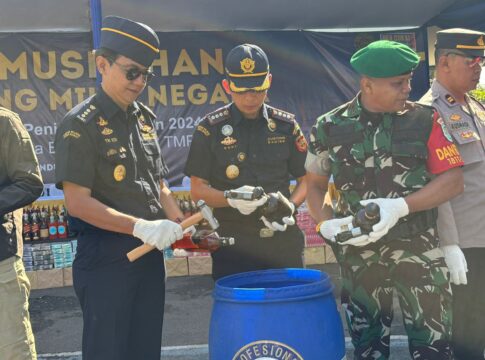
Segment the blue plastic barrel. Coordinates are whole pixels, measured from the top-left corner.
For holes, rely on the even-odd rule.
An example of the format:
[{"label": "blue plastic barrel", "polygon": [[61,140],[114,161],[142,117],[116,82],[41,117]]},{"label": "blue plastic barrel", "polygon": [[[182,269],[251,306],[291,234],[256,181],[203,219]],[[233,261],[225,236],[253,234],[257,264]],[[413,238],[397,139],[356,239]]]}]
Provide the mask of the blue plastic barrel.
[{"label": "blue plastic barrel", "polygon": [[220,279],[216,282],[213,295],[214,302],[210,325],[209,342],[210,360],[340,360],[345,358],[345,347],[343,329],[332,292],[333,286],[328,275],[322,271],[307,269],[277,269],[249,272],[228,276]]}]

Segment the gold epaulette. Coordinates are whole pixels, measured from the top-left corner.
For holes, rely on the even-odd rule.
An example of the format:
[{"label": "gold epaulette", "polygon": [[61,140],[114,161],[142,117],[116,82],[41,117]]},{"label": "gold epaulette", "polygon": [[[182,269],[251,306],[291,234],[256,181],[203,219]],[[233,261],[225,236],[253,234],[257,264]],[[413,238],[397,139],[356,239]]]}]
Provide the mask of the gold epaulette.
[{"label": "gold epaulette", "polygon": [[229,106],[225,106],[221,108],[220,108],[213,112],[206,115],[205,119],[206,118],[209,124],[209,125],[213,126],[229,118],[230,118]]},{"label": "gold epaulette", "polygon": [[92,101],[87,101],[78,105],[80,109],[73,109],[74,112],[77,113],[76,118],[84,123],[87,123],[93,119],[98,114],[99,110],[96,106]]},{"label": "gold epaulette", "polygon": [[276,119],[284,121],[289,123],[293,123],[295,120],[295,114],[290,113],[270,106],[267,106],[268,115],[273,118]]}]

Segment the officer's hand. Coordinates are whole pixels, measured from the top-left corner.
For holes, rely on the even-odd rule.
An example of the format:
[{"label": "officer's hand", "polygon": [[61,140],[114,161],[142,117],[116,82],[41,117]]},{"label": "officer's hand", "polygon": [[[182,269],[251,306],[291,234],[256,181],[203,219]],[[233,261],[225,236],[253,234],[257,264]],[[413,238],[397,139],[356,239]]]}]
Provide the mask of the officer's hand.
[{"label": "officer's hand", "polygon": [[445,261],[449,270],[452,283],[456,285],[467,285],[467,279],[466,272],[468,272],[467,263],[464,255],[462,251],[458,245],[448,245],[440,247],[444,253]]},{"label": "officer's hand", "polygon": [[289,205],[291,209],[291,215],[283,217],[280,221],[270,221],[264,216],[261,217],[261,219],[265,225],[265,226],[274,231],[286,231],[288,225],[293,226],[291,225],[295,225],[296,222],[293,216],[294,210],[295,212],[295,206],[292,202],[288,201]]},{"label": "officer's hand", "polygon": [[366,234],[362,234],[362,235],[350,239],[346,241],[340,242],[337,243],[340,245],[348,245],[360,247],[365,246],[369,244],[374,242],[374,240],[370,238],[370,236]]},{"label": "officer's hand", "polygon": [[183,237],[183,231],[181,225],[172,221],[164,219],[165,220],[160,220],[148,221],[140,218],[135,224],[133,232],[133,236],[137,237],[145,243],[153,246],[160,250],[162,250]]},{"label": "officer's hand", "polygon": [[390,229],[397,223],[400,218],[405,216],[409,214],[409,208],[405,200],[401,196],[401,198],[390,199],[386,198],[382,198],[363,200],[359,203],[364,206],[369,203],[373,202],[378,204],[380,208],[380,221],[372,227],[373,231],[369,235],[371,242],[375,242],[387,234]]},{"label": "officer's hand", "polygon": [[349,217],[334,219],[326,220],[322,222],[317,226],[317,230],[326,241],[335,242],[335,235],[343,231],[347,231],[348,229],[352,228],[352,222],[353,216],[347,216]]},{"label": "officer's hand", "polygon": [[[267,200],[267,196],[264,196],[259,199],[253,200],[232,199],[228,198],[227,201],[230,206],[238,210],[242,215],[248,215],[255,211],[259,207],[265,204]],[[243,191],[252,192],[255,187],[246,185],[236,189],[238,191]]]}]

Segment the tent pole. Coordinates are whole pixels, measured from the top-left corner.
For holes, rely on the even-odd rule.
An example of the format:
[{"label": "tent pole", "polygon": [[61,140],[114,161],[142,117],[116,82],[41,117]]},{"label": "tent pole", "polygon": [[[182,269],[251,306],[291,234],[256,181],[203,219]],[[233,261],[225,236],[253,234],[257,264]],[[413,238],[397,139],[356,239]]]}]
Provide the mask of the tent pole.
[{"label": "tent pole", "polygon": [[[93,49],[97,49],[99,47],[100,41],[101,32],[102,14],[101,0],[90,0],[90,12],[91,24]],[[99,86],[101,79],[99,72],[97,70],[96,75],[96,81]]]},{"label": "tent pole", "polygon": [[420,31],[422,32],[424,45],[425,60],[426,66],[426,76],[428,80],[428,90],[430,87],[430,60],[429,56],[428,39],[428,33],[426,24],[421,27]]}]

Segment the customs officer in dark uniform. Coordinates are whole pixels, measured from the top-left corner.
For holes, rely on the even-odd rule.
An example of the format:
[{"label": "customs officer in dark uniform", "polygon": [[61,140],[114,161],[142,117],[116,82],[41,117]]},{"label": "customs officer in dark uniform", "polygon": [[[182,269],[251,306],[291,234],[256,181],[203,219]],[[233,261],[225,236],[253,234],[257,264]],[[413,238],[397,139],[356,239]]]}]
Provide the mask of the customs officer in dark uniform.
[{"label": "customs officer in dark uniform", "polygon": [[[191,194],[194,199],[201,199],[214,208],[214,213],[220,224],[219,235],[235,236],[236,242],[234,246],[221,248],[213,254],[213,279],[238,272],[285,267],[302,267],[303,234],[296,224],[292,215],[275,221],[269,221],[260,215],[258,210],[266,201],[266,197],[253,201],[224,198],[223,190],[240,189],[250,190],[256,186],[262,186],[266,193],[279,192],[291,201],[292,212],[302,203],[305,195],[304,168],[307,144],[293,114],[271,107],[264,103],[272,80],[266,53],[256,45],[245,44],[232,48],[225,61],[226,78],[222,81],[225,91],[231,95],[233,102],[207,115],[196,128],[184,172],[191,177]],[[291,176],[297,180],[297,185],[290,197],[289,181]]]},{"label": "customs officer in dark uniform", "polygon": [[453,344],[457,359],[475,360],[484,358],[485,350],[485,288],[483,284],[483,277],[485,270],[485,223],[482,218],[485,211],[485,106],[468,93],[478,85],[485,57],[485,33],[466,29],[456,28],[438,31],[435,46],[435,55],[436,65],[435,78],[429,91],[420,101],[434,107],[440,114],[454,142],[457,146],[464,162],[463,170],[465,185],[464,193],[439,207],[438,228],[446,261],[451,273],[453,297]]},{"label": "customs officer in dark uniform", "polygon": [[[448,274],[436,231],[436,207],[463,191],[462,160],[437,113],[431,108],[407,101],[413,69],[419,64],[419,56],[405,44],[383,40],[374,42],[354,54],[350,63],[361,76],[360,91],[353,100],[319,117],[311,133],[310,146],[306,163],[308,189],[307,202],[320,234],[330,243],[339,263],[342,275],[341,301],[354,347],[355,359],[388,359],[391,332],[393,292],[397,292],[409,343],[409,350],[413,359],[439,360],[453,360],[451,345],[451,294]],[[380,205],[380,218],[368,235],[362,235],[337,243],[336,234],[347,228],[356,212],[371,201]],[[333,176],[338,196],[335,214],[330,206],[322,206],[330,175]]]},{"label": "customs officer in dark uniform", "polygon": [[162,251],[153,251],[133,263],[128,262],[126,254],[144,242],[161,250],[182,237],[182,228],[174,220],[183,216],[163,181],[167,168],[161,155],[153,120],[155,116],[151,110],[136,100],[152,75],[150,67],[159,52],[159,40],[154,31],[146,25],[115,16],[104,18],[101,33],[101,47],[95,51],[96,66],[102,77],[102,83],[96,94],[72,109],[65,117],[56,133],[56,180],[58,188],[63,188],[68,211],[79,231],[77,252],[73,267],[74,287],[82,308],[84,324],[82,349],[84,359],[116,360],[125,359],[160,359],[160,353],[164,303],[165,275]]}]

